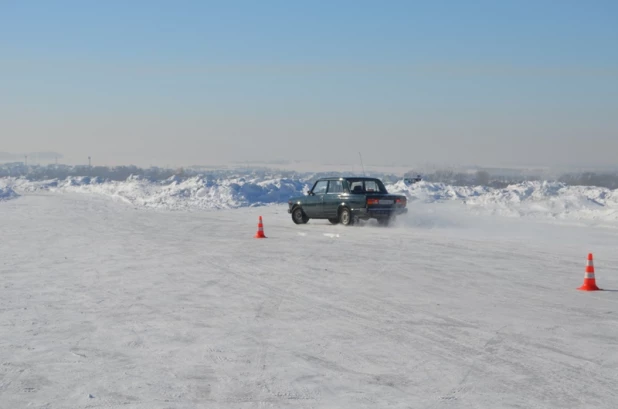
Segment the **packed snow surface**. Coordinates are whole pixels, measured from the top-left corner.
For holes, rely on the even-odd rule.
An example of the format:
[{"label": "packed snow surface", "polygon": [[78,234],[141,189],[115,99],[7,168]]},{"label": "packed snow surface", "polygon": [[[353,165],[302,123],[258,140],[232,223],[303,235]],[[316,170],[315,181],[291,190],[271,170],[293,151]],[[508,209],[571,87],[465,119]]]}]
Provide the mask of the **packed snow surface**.
[{"label": "packed snow surface", "polygon": [[[105,181],[99,178],[82,177],[34,182],[23,179],[0,179],[0,186],[20,192],[46,191],[92,193],[117,199],[138,207],[173,210],[192,210],[229,209],[286,203],[291,196],[301,195],[311,187],[311,181],[298,179],[242,177],[223,179],[213,179],[197,177],[182,180],[175,177],[157,183],[135,176],[121,182]],[[599,187],[571,186],[555,182],[529,182],[512,185],[502,189],[494,189],[480,186],[464,187],[424,182],[408,185],[402,181],[386,186],[391,193],[405,194],[411,202],[438,203],[449,201],[458,202],[470,212],[495,214],[512,217],[532,217],[546,219],[560,219],[571,222],[590,221],[612,225],[618,224],[618,193],[614,190]]]},{"label": "packed snow surface", "polygon": [[[567,225],[560,219],[538,225],[533,219],[473,214],[454,201],[411,203],[411,212],[388,229],[372,223],[350,228],[318,221],[295,226],[283,205],[202,212],[147,211],[99,196],[68,190],[62,193],[37,190],[0,204],[3,234],[0,297],[0,408],[235,408],[548,408],[615,408],[618,397],[618,257],[615,230]],[[588,251],[594,254],[597,284],[606,291],[580,292]],[[254,239],[259,215],[263,217],[266,240]],[[463,197],[493,199],[497,192],[470,192]],[[521,189],[517,200],[526,200],[541,189]],[[431,195],[433,185],[413,189]]]}]

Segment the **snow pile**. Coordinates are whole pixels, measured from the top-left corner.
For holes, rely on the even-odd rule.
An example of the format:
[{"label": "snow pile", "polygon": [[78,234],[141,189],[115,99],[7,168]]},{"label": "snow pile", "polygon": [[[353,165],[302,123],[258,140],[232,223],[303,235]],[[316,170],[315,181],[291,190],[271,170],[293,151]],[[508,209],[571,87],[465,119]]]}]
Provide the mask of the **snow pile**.
[{"label": "snow pile", "polygon": [[100,178],[80,177],[71,177],[61,181],[55,180],[40,182],[30,182],[23,179],[15,179],[12,184],[17,189],[27,192],[42,190],[60,192],[74,192],[100,194],[124,201],[135,206],[173,210],[239,208],[286,202],[290,196],[296,195],[309,188],[306,184],[299,180],[285,179],[277,179],[261,180],[253,178],[212,179],[197,177],[182,180],[176,176],[163,181],[155,182],[141,177],[133,176],[122,182],[106,181]]},{"label": "snow pile", "polygon": [[605,188],[586,186],[570,186],[556,182],[527,182],[511,185],[503,189],[493,189],[485,187],[463,187],[421,182],[409,186],[401,182],[386,187],[393,193],[405,194],[411,201],[436,202],[450,200],[457,200],[464,204],[471,210],[480,213],[488,213],[512,217],[539,217],[556,219],[618,221],[618,191]]},{"label": "snow pile", "polygon": [[430,203],[448,200],[464,200],[468,198],[475,197],[487,194],[492,191],[492,189],[480,186],[475,187],[459,186],[451,186],[440,183],[420,182],[410,185],[408,185],[402,181],[392,184],[387,184],[386,187],[390,193],[407,195],[409,201],[420,201]]},{"label": "snow pile", "polygon": [[[291,196],[301,195],[311,187],[311,180],[270,177],[194,177],[186,179],[175,177],[160,181],[153,181],[142,177],[134,176],[120,182],[88,177],[71,177],[64,180],[30,181],[24,178],[0,179],[0,186],[4,196],[22,192],[48,191],[53,192],[77,192],[103,195],[124,201],[138,207],[156,208],[170,210],[211,209],[226,209],[286,203]],[[511,185],[503,189],[497,189],[480,186],[469,187],[448,185],[423,181],[410,185],[402,181],[386,185],[389,192],[407,195],[411,207],[415,203],[438,203],[447,201],[460,203],[472,212],[493,214],[514,217],[538,217],[569,220],[580,219],[610,221],[618,221],[618,193],[612,189],[584,186],[570,186],[555,182],[529,182]]]},{"label": "snow pile", "polygon": [[27,193],[49,190],[53,188],[58,186],[59,182],[57,180],[35,181],[31,181],[25,178],[4,178],[0,180],[0,187],[10,188],[18,192]]},{"label": "snow pile", "polygon": [[12,188],[8,187],[0,187],[0,201],[3,201],[15,198],[19,196]]}]

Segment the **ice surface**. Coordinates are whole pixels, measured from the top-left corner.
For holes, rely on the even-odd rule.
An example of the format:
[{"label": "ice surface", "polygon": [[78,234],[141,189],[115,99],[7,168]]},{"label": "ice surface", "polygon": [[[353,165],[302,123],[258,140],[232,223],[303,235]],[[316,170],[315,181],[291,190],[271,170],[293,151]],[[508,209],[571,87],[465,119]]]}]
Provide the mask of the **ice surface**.
[{"label": "ice surface", "polygon": [[[569,226],[561,218],[538,223],[532,218],[512,218],[470,212],[467,205],[455,200],[413,201],[410,213],[388,229],[372,224],[346,228],[319,221],[295,226],[283,205],[202,212],[168,212],[165,206],[149,211],[69,188],[57,192],[37,190],[0,204],[3,238],[0,272],[0,407],[5,408],[466,408],[615,408],[618,396],[618,279],[615,229]],[[594,252],[597,282],[604,292],[577,292],[583,280],[587,252]],[[511,198],[526,202],[540,189],[534,186]],[[428,184],[410,189],[410,194],[446,190]],[[253,239],[261,215],[268,240]],[[571,197],[577,190],[557,188],[553,197]],[[497,192],[464,195],[466,199],[484,197],[490,202]],[[114,191],[147,185],[126,183]]]}]

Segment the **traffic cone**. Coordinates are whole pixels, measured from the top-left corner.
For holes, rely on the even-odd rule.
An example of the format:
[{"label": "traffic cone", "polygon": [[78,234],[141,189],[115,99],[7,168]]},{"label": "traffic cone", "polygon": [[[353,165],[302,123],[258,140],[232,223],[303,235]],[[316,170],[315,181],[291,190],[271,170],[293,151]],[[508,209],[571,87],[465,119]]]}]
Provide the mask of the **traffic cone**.
[{"label": "traffic cone", "polygon": [[585,270],[585,274],[584,281],[582,286],[578,288],[578,290],[587,291],[597,291],[602,289],[597,287],[595,277],[595,272],[593,262],[593,255],[589,252],[587,260],[587,265]]},{"label": "traffic cone", "polygon": [[258,229],[258,230],[254,238],[266,238],[263,227],[262,216],[259,216]]}]

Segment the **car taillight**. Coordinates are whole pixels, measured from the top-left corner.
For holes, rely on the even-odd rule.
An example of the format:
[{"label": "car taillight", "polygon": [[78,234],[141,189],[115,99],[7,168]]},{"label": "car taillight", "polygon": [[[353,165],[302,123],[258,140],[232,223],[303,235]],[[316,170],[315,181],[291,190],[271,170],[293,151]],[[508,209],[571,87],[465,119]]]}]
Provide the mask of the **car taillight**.
[{"label": "car taillight", "polygon": [[379,199],[367,199],[367,204],[370,205],[379,204]]},{"label": "car taillight", "polygon": [[401,199],[403,198],[398,198],[397,200],[396,198],[396,203],[399,204],[404,204],[406,203],[406,199],[405,198]]}]

